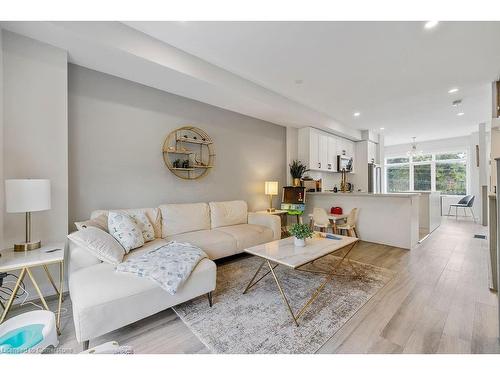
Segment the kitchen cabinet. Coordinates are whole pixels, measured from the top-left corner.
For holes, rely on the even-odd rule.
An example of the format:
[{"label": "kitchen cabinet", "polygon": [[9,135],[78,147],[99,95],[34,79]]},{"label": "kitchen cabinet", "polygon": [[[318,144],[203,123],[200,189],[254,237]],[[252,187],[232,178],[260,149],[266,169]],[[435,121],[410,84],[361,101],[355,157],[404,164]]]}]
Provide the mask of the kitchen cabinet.
[{"label": "kitchen cabinet", "polygon": [[327,171],[328,169],[328,136],[325,134],[320,133],[319,136],[319,142],[318,147],[319,153],[318,158],[319,156],[319,169]]},{"label": "kitchen cabinet", "polygon": [[319,169],[320,167],[319,150],[319,132],[315,131],[311,131],[310,133],[309,142],[309,158],[308,156],[309,162],[309,169]]},{"label": "kitchen cabinet", "polygon": [[335,137],[331,136],[328,137],[327,159],[327,167],[328,171],[336,171],[337,169],[337,141]]},{"label": "kitchen cabinet", "polygon": [[337,155],[344,155],[350,158],[354,158],[355,153],[354,148],[354,142],[322,131],[314,128],[301,128],[298,134],[298,157],[309,169],[314,171],[337,172]]}]

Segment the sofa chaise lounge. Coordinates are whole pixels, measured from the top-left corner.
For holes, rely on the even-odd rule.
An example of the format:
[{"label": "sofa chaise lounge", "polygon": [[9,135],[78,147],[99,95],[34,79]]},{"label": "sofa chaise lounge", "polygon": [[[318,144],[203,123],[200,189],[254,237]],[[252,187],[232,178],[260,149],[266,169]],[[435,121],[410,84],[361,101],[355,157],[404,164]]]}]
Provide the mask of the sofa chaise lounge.
[{"label": "sofa chaise lounge", "polygon": [[[247,203],[243,201],[198,203],[188,204],[164,204],[157,208],[129,209],[122,210],[131,213],[144,212],[152,224],[155,232],[155,239],[125,255],[125,260],[156,248],[172,240],[191,243],[201,248],[211,258],[200,261],[188,279],[174,295],[169,294],[153,281],[133,275],[116,272],[112,264],[102,262],[87,250],[70,241],[69,246],[69,290],[73,308],[73,316],[77,341],[88,347],[89,340],[199,296],[207,294],[211,306],[211,294],[216,288],[216,266],[213,260],[225,257],[242,252],[245,248],[279,239],[281,235],[280,219],[276,216],[248,212]],[[98,210],[91,213],[91,219],[108,213],[104,210]]]}]

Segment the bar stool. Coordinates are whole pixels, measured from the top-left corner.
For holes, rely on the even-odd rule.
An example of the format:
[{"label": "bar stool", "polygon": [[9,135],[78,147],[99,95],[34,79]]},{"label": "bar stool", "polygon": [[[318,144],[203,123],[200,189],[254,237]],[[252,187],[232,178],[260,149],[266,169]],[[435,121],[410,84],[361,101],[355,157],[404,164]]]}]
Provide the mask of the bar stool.
[{"label": "bar stool", "polygon": [[346,222],[345,224],[341,224],[337,225],[337,229],[340,233],[341,234],[342,234],[344,230],[346,234],[351,237],[359,237],[356,228],[358,212],[358,208],[353,208],[347,217]]}]

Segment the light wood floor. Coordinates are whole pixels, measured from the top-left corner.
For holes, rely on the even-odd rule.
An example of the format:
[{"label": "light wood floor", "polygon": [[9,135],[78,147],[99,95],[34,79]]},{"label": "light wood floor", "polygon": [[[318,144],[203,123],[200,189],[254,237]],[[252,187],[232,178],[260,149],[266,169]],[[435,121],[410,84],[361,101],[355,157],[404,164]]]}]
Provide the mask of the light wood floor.
[{"label": "light wood floor", "polygon": [[[473,239],[473,234],[486,234],[486,228],[472,222],[443,217],[443,224],[426,240],[413,251],[362,242],[352,253],[352,259],[397,271],[397,276],[378,293],[317,352],[321,353],[500,353],[500,346],[497,339],[497,298],[488,288],[488,240]],[[114,339],[123,345],[132,345],[136,353],[208,353],[208,350],[172,311],[168,310],[91,341],[91,346]],[[63,305],[68,310],[64,315],[60,347],[78,353],[82,348],[74,338],[74,329],[71,317],[71,304],[68,298]],[[22,312],[22,307],[13,313]]]}]

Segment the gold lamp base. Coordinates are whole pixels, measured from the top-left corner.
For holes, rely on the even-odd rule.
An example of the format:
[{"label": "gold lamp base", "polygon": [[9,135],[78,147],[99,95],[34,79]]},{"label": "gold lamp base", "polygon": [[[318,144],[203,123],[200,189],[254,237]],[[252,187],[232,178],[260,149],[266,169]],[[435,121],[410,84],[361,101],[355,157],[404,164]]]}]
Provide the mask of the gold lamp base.
[{"label": "gold lamp base", "polygon": [[24,251],[28,251],[37,249],[41,247],[41,241],[36,241],[32,242],[29,242],[14,244],[14,251],[19,252]]}]

